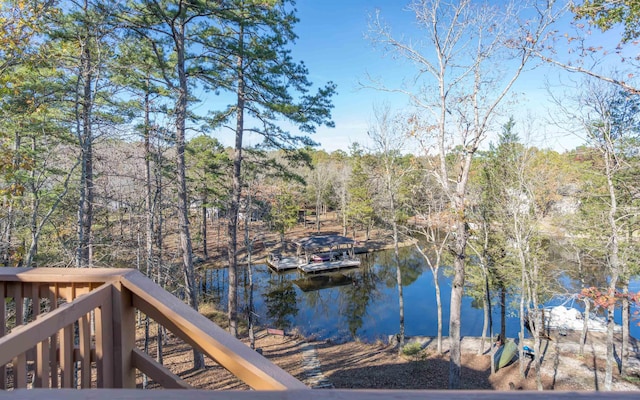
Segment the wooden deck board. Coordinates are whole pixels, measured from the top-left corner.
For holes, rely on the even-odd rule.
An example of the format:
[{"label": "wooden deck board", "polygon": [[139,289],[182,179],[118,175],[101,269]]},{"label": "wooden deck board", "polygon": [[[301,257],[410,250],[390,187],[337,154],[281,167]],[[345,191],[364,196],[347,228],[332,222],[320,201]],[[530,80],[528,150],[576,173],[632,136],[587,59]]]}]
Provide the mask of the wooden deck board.
[{"label": "wooden deck board", "polygon": [[298,268],[302,271],[306,273],[315,273],[329,271],[333,271],[345,268],[352,268],[360,265],[360,260],[340,260],[337,261],[314,263],[299,266]]},{"label": "wooden deck board", "polygon": [[270,267],[278,271],[290,270],[298,268],[300,261],[298,257],[283,257],[276,260],[268,260],[267,262]]}]

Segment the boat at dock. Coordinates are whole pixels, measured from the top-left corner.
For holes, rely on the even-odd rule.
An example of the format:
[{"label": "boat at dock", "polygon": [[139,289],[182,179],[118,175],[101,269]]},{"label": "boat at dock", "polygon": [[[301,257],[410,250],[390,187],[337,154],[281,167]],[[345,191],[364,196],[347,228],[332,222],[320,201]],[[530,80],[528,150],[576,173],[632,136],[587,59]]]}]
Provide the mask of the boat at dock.
[{"label": "boat at dock", "polygon": [[355,255],[354,249],[356,241],[347,237],[336,235],[319,235],[304,238],[294,241],[297,247],[296,256],[282,256],[276,253],[270,254],[267,258],[267,263],[273,270],[282,271],[293,269],[298,269],[308,274],[312,274],[329,271],[333,271],[345,268],[349,268],[358,267],[361,263],[360,259]]},{"label": "boat at dock", "polygon": [[297,246],[297,256],[303,261],[297,268],[306,273],[310,274],[347,268],[351,268],[359,266],[361,262],[359,258],[355,256],[354,248],[357,241],[347,237],[338,235],[318,235],[300,239],[294,242]]}]

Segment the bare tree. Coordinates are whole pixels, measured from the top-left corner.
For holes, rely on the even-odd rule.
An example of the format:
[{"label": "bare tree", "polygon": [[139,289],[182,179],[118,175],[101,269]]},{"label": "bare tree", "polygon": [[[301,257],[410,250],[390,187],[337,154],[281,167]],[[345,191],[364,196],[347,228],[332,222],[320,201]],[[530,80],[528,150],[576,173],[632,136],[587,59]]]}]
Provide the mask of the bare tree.
[{"label": "bare tree", "polygon": [[[534,55],[548,64],[562,69],[568,72],[603,81],[613,85],[630,94],[640,95],[640,85],[637,74],[640,60],[637,56],[637,40],[640,35],[638,20],[639,9],[635,0],[611,0],[585,1],[574,0],[560,3],[556,13],[557,17],[573,18],[573,24],[564,24],[550,33],[533,48]],[[611,40],[618,34],[620,40],[616,43]],[[609,65],[609,70],[601,70],[603,64]],[[615,35],[608,31],[616,27]]]},{"label": "bare tree", "polygon": [[[620,250],[622,235],[631,221],[630,216],[620,208],[620,187],[624,187],[620,174],[629,167],[626,155],[630,145],[637,147],[637,140],[640,136],[640,100],[637,95],[626,93],[614,85],[600,80],[588,79],[579,85],[582,91],[574,92],[566,98],[557,98],[556,103],[566,117],[565,128],[575,133],[578,129],[585,135],[587,140],[601,155],[600,172],[604,178],[602,198],[607,198],[600,204],[604,211],[608,228],[603,245],[605,251],[604,255],[609,273],[607,294],[611,299],[607,308],[607,361],[605,371],[605,390],[611,390],[613,377],[614,351],[614,313],[616,304],[614,300],[619,286],[622,285],[622,294],[628,293],[628,265]],[[619,370],[624,374],[628,349],[629,325],[628,299],[623,296],[623,340]],[[591,232],[596,238],[602,232]]]},{"label": "bare tree", "polygon": [[398,341],[400,350],[404,344],[405,336],[403,287],[402,279],[401,264],[399,253],[399,221],[401,204],[400,193],[404,178],[410,171],[410,165],[403,165],[401,157],[405,149],[406,135],[404,128],[398,119],[392,113],[388,106],[374,108],[375,121],[370,127],[368,134],[374,145],[373,150],[379,165],[374,176],[381,180],[381,185],[376,185],[382,189],[377,191],[382,197],[375,207],[379,209],[379,216],[387,226],[391,224],[396,266],[396,277],[399,302],[399,316],[400,328]]},{"label": "bare tree", "polygon": [[[454,240],[452,247],[454,272],[451,295],[449,324],[450,344],[450,365],[449,388],[459,388],[461,376],[460,329],[460,314],[465,278],[465,257],[468,234],[466,216],[467,185],[473,156],[490,129],[499,107],[531,58],[533,45],[542,37],[553,19],[548,3],[539,8],[536,4],[529,10],[530,18],[523,22],[519,16],[523,9],[510,3],[493,6],[468,0],[453,3],[437,0],[412,1],[408,8],[415,13],[417,24],[426,34],[425,45],[396,38],[378,15],[371,19],[371,28],[373,40],[395,55],[416,65],[417,73],[410,87],[390,89],[374,83],[373,87],[405,93],[417,108],[416,129],[426,148],[434,147],[439,157],[434,173],[449,199],[455,221]],[[452,146],[461,146],[452,165],[448,160]]]},{"label": "bare tree", "polygon": [[346,160],[341,160],[341,162],[335,163],[333,165],[336,178],[333,183],[333,190],[335,198],[339,208],[339,214],[342,226],[342,235],[347,236],[348,219],[347,210],[349,202],[349,194],[348,187],[351,175],[351,167]]},{"label": "bare tree", "polygon": [[421,194],[417,194],[414,198],[418,204],[414,204],[411,209],[415,216],[415,223],[411,229],[411,233],[424,239],[414,243],[417,250],[422,256],[431,270],[434,284],[437,310],[437,353],[443,353],[442,340],[443,324],[442,299],[439,278],[444,256],[450,241],[450,231],[440,223],[435,221],[443,217],[446,206],[442,191],[435,189],[439,186],[433,183],[430,175],[423,177]]},{"label": "bare tree", "polygon": [[335,178],[330,161],[320,157],[323,153],[319,152],[315,154],[313,166],[309,171],[306,177],[307,187],[311,190],[315,207],[315,221],[316,231],[320,233],[320,217],[326,208],[325,199],[326,201],[331,184]]}]

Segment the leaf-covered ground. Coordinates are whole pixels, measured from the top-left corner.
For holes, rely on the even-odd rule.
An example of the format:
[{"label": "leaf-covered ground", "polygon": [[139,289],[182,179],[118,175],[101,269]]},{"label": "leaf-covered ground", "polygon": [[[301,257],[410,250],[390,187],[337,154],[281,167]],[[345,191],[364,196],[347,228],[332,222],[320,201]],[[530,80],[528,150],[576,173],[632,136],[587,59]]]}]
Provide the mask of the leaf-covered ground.
[{"label": "leaf-covered ground", "polygon": [[[435,340],[426,340],[424,350],[413,356],[400,355],[397,348],[383,343],[368,344],[360,342],[337,344],[326,342],[310,342],[316,350],[322,374],[335,388],[372,389],[446,389],[448,384],[449,364],[446,339],[444,343],[445,354],[439,355],[435,350]],[[544,354],[542,383],[547,390],[601,390],[604,376],[604,335],[591,333],[583,356],[578,355],[577,335],[570,334],[549,342]],[[535,377],[532,365],[528,358],[525,364],[526,379],[520,378],[519,366],[517,362],[491,375],[489,353],[478,354],[479,338],[463,338],[463,361],[462,384],[464,389],[502,390],[536,390]],[[165,364],[194,387],[213,390],[240,390],[249,388],[208,358],[206,370],[191,371],[191,349],[175,337],[170,337],[165,348]],[[304,339],[299,337],[269,335],[264,331],[258,331],[256,345],[263,355],[300,380],[311,386],[313,380],[303,357]],[[640,361],[633,351],[630,357],[632,372],[629,378],[622,378],[615,372],[614,390],[640,390]],[[155,354],[155,343],[150,345],[150,354]]]}]

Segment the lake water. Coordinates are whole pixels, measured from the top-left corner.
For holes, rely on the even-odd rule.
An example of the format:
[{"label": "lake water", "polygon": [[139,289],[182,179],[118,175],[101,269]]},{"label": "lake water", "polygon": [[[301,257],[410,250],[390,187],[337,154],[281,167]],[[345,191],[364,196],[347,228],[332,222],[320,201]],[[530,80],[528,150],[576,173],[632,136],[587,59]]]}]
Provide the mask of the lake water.
[{"label": "lake water", "polygon": [[[391,250],[361,255],[363,263],[359,268],[324,275],[310,276],[297,271],[274,273],[264,264],[253,266],[254,294],[254,312],[260,325],[287,330],[297,330],[304,335],[341,342],[355,338],[371,342],[399,332],[399,307],[395,265]],[[422,258],[412,247],[401,249],[404,300],[405,308],[405,333],[409,336],[437,336],[437,311],[432,273]],[[483,324],[483,311],[480,303],[476,309],[471,298],[465,296],[462,306],[461,335],[466,336],[481,336]],[[206,284],[206,297],[221,309],[226,309],[227,269],[210,270]],[[441,267],[439,282],[441,288],[443,311],[443,335],[447,337],[451,280]],[[239,299],[242,315],[246,315],[249,292],[243,289],[248,282],[247,268],[241,268],[240,278]],[[517,310],[508,310],[507,333],[508,337],[516,337],[520,328]],[[494,305],[493,319],[495,332],[499,331],[499,308]],[[640,338],[640,328],[632,320],[631,335]],[[635,291],[640,290],[640,285],[636,279],[630,287]],[[548,304],[563,304],[567,299],[555,299]],[[566,305],[571,306],[570,300]]]}]

